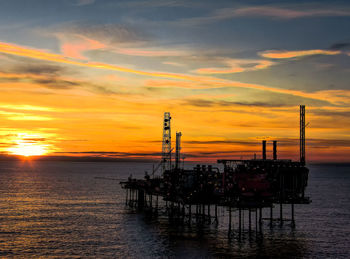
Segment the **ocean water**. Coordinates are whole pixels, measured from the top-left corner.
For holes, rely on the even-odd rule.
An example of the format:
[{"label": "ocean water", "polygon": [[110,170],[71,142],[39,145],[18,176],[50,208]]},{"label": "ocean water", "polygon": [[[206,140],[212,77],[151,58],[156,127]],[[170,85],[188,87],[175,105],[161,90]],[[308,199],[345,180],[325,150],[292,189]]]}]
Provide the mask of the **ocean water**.
[{"label": "ocean water", "polygon": [[[235,229],[230,239],[227,234],[227,223],[228,213],[223,209],[219,209],[219,225],[184,225],[175,223],[162,216],[155,218],[136,211],[125,206],[125,193],[119,185],[119,181],[126,178],[132,173],[134,177],[143,177],[144,171],[152,169],[152,164],[131,163],[25,162],[0,162],[0,257],[43,258],[53,257],[58,258],[165,258],[210,258],[214,257],[251,258],[350,258],[350,167],[342,166],[310,166],[309,184],[307,191],[313,202],[309,205],[295,205],[296,229],[292,229],[287,221],[282,227],[276,225],[271,229],[267,222],[263,222],[262,233],[244,232],[239,240]],[[289,217],[289,208],[285,207],[285,216]],[[233,219],[233,227],[237,226],[237,218]],[[264,217],[268,217],[269,209],[264,212]],[[274,213],[278,217],[278,207]]]}]

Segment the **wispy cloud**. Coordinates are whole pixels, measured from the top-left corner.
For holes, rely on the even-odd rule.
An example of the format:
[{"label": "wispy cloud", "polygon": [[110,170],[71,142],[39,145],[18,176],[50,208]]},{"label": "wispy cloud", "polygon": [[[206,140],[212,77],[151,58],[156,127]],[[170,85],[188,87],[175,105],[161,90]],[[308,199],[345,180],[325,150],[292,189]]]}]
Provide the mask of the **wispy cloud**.
[{"label": "wispy cloud", "polygon": [[318,116],[333,117],[344,118],[342,119],[349,118],[350,116],[350,109],[344,109],[339,108],[335,109],[328,109],[325,108],[321,109],[313,109],[312,108],[311,113],[316,115]]},{"label": "wispy cloud", "polygon": [[97,50],[101,50],[123,55],[133,56],[156,57],[163,57],[186,56],[189,54],[187,50],[163,48],[154,41],[152,36],[148,35],[144,32],[128,26],[117,24],[109,24],[93,25],[78,23],[74,24],[70,24],[58,29],[58,32],[53,33],[49,32],[45,32],[46,34],[50,34],[56,37],[61,42],[61,50],[64,55],[71,58],[87,60],[86,54],[90,51]]},{"label": "wispy cloud", "polygon": [[56,154],[63,154],[80,155],[82,154],[92,156],[105,157],[124,158],[146,158],[144,157],[152,158],[159,157],[163,154],[160,152],[125,152],[105,151],[80,151],[82,152],[76,151],[63,151],[59,152],[53,152]]},{"label": "wispy cloud", "polygon": [[59,39],[60,39],[62,43],[61,48],[62,53],[66,56],[71,58],[80,59],[88,59],[84,56],[84,52],[85,52],[98,49],[102,49],[106,47],[106,45],[102,43],[92,39],[90,39],[82,35],[74,35],[74,37],[69,37],[67,40],[67,35],[58,33],[60,34],[56,34]]},{"label": "wispy cloud", "polygon": [[187,66],[183,63],[176,62],[170,61],[165,61],[161,63],[164,63],[162,64],[169,65],[179,67]]},{"label": "wispy cloud", "polygon": [[222,63],[223,63],[229,67],[227,68],[219,68],[215,67],[209,68],[201,68],[196,70],[196,73],[203,74],[227,74],[244,72],[253,71],[269,68],[270,66],[274,65],[274,62],[267,60],[244,59],[243,59],[222,59]]},{"label": "wispy cloud", "polygon": [[197,4],[190,1],[182,0],[142,0],[140,1],[129,1],[118,3],[116,4],[118,5],[130,7],[135,8],[150,8],[169,7],[192,7]]},{"label": "wispy cloud", "polygon": [[286,104],[281,103],[261,102],[241,102],[235,101],[219,100],[215,100],[195,99],[189,99],[183,102],[186,105],[201,107],[215,107],[213,106],[220,107],[239,106],[260,107],[270,107],[268,108],[277,107],[282,107],[291,106]]},{"label": "wispy cloud", "polygon": [[146,49],[140,48],[112,48],[111,51],[120,54],[135,56],[154,57],[172,57],[187,56],[189,52],[182,50],[173,50],[158,48],[144,48]]},{"label": "wispy cloud", "polygon": [[37,75],[54,76],[58,76],[65,72],[68,72],[66,68],[61,66],[45,63],[34,63],[36,62],[25,63],[23,62],[22,64],[18,64],[10,66],[9,66],[8,70],[9,69],[15,73],[26,74]]},{"label": "wispy cloud", "polygon": [[[194,140],[184,141],[184,143],[191,145],[215,145],[222,144],[233,145],[254,146],[260,150],[260,139],[256,139],[252,139],[244,141],[245,140],[223,139],[225,140],[218,139],[220,140]],[[350,147],[350,139],[321,139],[309,138],[308,143],[309,147],[314,147],[318,148],[323,147]],[[293,138],[270,137],[267,139],[277,140],[279,144],[283,144],[284,147],[289,146],[293,147],[299,145],[299,139]]]},{"label": "wispy cloud", "polygon": [[330,47],[330,49],[335,50],[346,49],[350,48],[350,43],[348,42],[337,42],[339,43],[332,44]]},{"label": "wispy cloud", "polygon": [[336,55],[341,54],[341,51],[337,50],[328,50],[316,49],[313,49],[309,50],[298,50],[294,51],[282,50],[270,50],[262,52],[259,53],[259,55],[265,58],[276,59],[287,59],[316,55]]},{"label": "wispy cloud", "polygon": [[317,17],[324,16],[322,17],[333,16],[350,16],[350,10],[346,9],[338,8],[321,7],[315,8],[305,8],[301,9],[293,8],[288,8],[269,6],[253,6],[251,7],[244,7],[236,9],[223,9],[217,12],[222,15],[220,16],[226,17],[231,15],[238,16],[251,16],[270,17],[284,19],[289,19],[305,17]]},{"label": "wispy cloud", "polygon": [[291,7],[267,6],[253,6],[241,7],[235,8],[233,7],[218,9],[214,11],[206,16],[186,18],[176,21],[175,23],[183,25],[198,25],[232,19],[238,17],[262,17],[287,20],[288,19],[319,17],[346,16],[350,16],[350,9],[344,8],[337,8],[325,6],[308,7],[302,6]]},{"label": "wispy cloud", "polygon": [[58,37],[61,41],[61,49],[63,54],[68,57],[71,58],[86,60],[88,59],[84,53],[94,50],[102,50],[118,54],[131,56],[152,57],[172,57],[187,56],[190,54],[184,50],[172,50],[159,47],[155,47],[145,46],[143,44],[132,47],[128,47],[124,46],[126,44],[111,44],[96,40],[88,38],[83,35],[77,34],[72,37],[67,37],[67,35],[62,36],[58,35]]},{"label": "wispy cloud", "polygon": [[[91,82],[62,76],[42,75],[33,73],[21,73],[20,71],[17,73],[4,73],[0,72],[0,78],[3,82],[11,82],[12,86],[12,90],[14,90],[13,85],[19,82],[25,82],[28,87],[33,88],[33,86],[38,86],[47,88],[53,90],[51,93],[54,94],[54,90],[67,90],[80,89],[84,91],[97,94],[110,95],[119,95],[117,96],[129,95],[138,96],[138,94],[132,94],[124,91],[114,90],[110,88],[106,84],[96,83]],[[28,110],[32,108],[35,109],[35,107],[26,107],[21,105],[17,107],[20,110],[27,108]],[[9,106],[6,108],[15,109]],[[5,89],[1,88],[2,92]],[[0,103],[0,109],[2,106]],[[81,92],[76,94],[81,94]]]}]

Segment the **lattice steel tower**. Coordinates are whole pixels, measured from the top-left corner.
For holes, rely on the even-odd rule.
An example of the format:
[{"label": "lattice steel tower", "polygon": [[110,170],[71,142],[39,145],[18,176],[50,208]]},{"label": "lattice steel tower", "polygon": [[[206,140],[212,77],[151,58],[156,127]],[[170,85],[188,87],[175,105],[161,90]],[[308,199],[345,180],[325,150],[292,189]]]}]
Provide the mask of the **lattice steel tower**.
[{"label": "lattice steel tower", "polygon": [[164,115],[163,131],[162,150],[162,168],[163,172],[166,170],[170,170],[171,168],[171,117],[169,112],[165,112]]},{"label": "lattice steel tower", "polygon": [[300,105],[300,161],[302,165],[305,165],[305,129],[305,105]]}]

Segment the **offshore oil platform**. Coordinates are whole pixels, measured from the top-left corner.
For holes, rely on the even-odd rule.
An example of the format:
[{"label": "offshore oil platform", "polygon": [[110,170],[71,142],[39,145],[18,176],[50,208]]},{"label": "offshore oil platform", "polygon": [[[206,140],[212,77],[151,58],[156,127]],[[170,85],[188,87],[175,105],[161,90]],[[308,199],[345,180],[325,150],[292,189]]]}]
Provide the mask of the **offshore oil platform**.
[{"label": "offshore oil platform", "polygon": [[[290,221],[293,229],[295,227],[294,204],[308,204],[312,201],[304,195],[308,180],[308,169],[305,165],[305,105],[300,105],[300,161],[295,161],[277,158],[277,141],[273,141],[273,156],[271,160],[266,157],[266,140],[262,140],[262,159],[238,160],[218,160],[217,162],[223,166],[223,171],[210,165],[197,165],[192,170],[185,169],[181,162],[181,132],[176,132],[175,160],[172,159],[171,134],[171,116],[167,111],[164,115],[162,150],[162,157],[160,163],[154,168],[151,175],[146,174],[144,179],[135,179],[131,177],[126,181],[120,183],[126,191],[126,204],[139,210],[147,211],[157,215],[162,212],[170,218],[180,219],[180,222],[218,223],[218,207],[228,211],[228,234],[232,233],[232,213],[238,217],[238,225],[237,230],[241,233],[245,221],[244,212],[248,212],[248,224],[249,232],[254,224],[257,232],[264,220],[270,221],[270,227],[277,220],[281,226],[286,221]],[[291,218],[284,218],[283,209],[286,205],[290,206]],[[279,207],[279,216],[274,218],[273,208]],[[269,217],[263,217],[263,209],[269,210]],[[156,172],[161,170],[160,175],[155,176]]]}]

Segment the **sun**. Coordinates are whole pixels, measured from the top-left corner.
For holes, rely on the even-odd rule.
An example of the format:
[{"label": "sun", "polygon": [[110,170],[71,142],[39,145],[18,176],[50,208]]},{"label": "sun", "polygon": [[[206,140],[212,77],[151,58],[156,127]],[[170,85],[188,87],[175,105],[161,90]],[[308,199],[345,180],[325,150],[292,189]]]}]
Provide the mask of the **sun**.
[{"label": "sun", "polygon": [[49,151],[49,145],[44,142],[45,138],[39,135],[30,134],[26,133],[20,133],[19,135],[18,133],[16,137],[12,146],[6,150],[13,155],[18,155],[27,157],[32,156],[39,156],[47,154]]},{"label": "sun", "polygon": [[15,155],[19,155],[28,157],[29,156],[38,156],[43,155],[47,153],[47,150],[45,146],[32,144],[24,143],[20,144],[19,144],[15,147],[10,148],[9,151],[10,152]]}]

